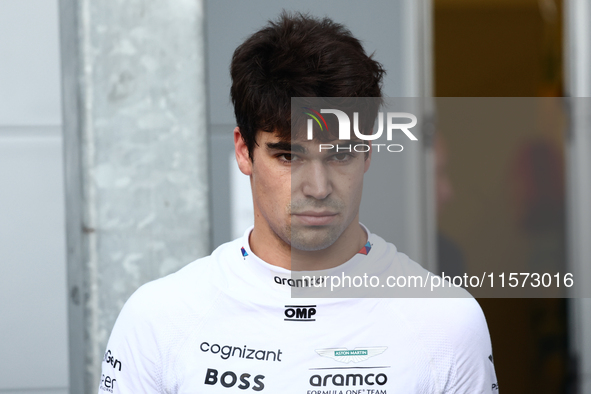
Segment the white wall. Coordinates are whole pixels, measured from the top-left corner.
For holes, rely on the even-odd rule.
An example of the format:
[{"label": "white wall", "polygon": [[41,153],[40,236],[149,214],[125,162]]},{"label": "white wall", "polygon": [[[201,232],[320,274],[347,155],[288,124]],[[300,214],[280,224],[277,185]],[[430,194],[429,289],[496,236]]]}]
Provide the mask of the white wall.
[{"label": "white wall", "polygon": [[68,393],[68,363],[64,210],[59,57],[58,8],[57,0],[0,0],[0,339],[0,393],[36,394],[41,393]]}]

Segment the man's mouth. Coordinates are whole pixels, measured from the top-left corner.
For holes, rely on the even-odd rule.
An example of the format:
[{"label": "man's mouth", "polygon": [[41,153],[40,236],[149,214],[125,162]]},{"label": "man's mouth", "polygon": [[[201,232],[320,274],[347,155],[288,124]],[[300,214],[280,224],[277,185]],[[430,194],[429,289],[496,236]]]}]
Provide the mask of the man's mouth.
[{"label": "man's mouth", "polygon": [[313,226],[322,226],[331,224],[338,214],[338,212],[330,211],[304,211],[296,213],[292,213],[292,217],[296,219],[296,222],[300,222],[301,224]]}]

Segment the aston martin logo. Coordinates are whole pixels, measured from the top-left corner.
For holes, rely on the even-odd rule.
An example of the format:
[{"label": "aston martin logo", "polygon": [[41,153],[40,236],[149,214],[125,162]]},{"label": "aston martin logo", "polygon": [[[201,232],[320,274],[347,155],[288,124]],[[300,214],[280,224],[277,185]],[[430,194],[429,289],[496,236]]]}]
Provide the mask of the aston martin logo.
[{"label": "aston martin logo", "polygon": [[344,363],[356,363],[367,360],[372,357],[380,354],[384,352],[388,347],[364,347],[362,348],[357,348],[350,350],[344,348],[340,348],[318,349],[316,351],[320,356],[330,358],[336,361]]}]

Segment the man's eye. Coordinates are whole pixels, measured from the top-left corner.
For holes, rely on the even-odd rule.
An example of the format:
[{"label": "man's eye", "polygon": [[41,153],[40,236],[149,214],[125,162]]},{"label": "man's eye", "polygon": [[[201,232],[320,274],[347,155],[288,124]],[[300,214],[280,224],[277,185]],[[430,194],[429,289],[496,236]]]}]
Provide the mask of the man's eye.
[{"label": "man's eye", "polygon": [[332,158],[335,161],[346,161],[352,157],[352,155],[348,153],[338,153],[340,154],[333,155]]},{"label": "man's eye", "polygon": [[297,159],[297,156],[293,154],[287,153],[285,153],[278,156],[279,159],[284,162],[291,162]]}]

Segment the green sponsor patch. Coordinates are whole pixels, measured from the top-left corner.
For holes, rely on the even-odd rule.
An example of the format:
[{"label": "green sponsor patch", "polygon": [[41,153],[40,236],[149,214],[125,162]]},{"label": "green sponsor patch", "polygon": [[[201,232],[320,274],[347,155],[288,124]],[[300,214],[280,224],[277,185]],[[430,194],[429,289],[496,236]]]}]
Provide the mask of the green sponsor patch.
[{"label": "green sponsor patch", "polygon": [[359,350],[355,349],[357,350],[339,350],[334,352],[334,355],[337,356],[354,356],[367,355],[369,351],[365,350]]}]

